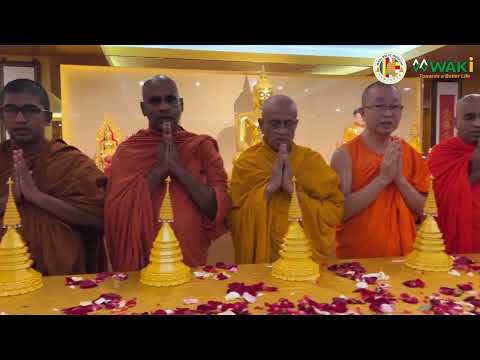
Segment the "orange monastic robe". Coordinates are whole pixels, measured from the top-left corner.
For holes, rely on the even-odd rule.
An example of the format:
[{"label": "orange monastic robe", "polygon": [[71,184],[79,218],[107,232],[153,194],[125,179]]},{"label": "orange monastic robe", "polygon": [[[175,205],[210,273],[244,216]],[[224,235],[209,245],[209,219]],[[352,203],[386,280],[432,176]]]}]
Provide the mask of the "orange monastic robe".
[{"label": "orange monastic robe", "polygon": [[[343,223],[337,230],[337,256],[341,258],[360,258],[405,256],[412,250],[416,232],[415,224],[416,216],[409,208],[401,193],[393,182],[382,191],[371,205]],[[378,176],[383,156],[371,151],[364,142],[362,136],[359,136],[345,145],[351,158],[352,166],[352,193],[360,190],[369,184],[374,178]],[[409,182],[418,192],[427,193],[429,188],[429,173],[427,164],[417,152],[408,144],[402,140],[403,154],[403,174]]]},{"label": "orange monastic robe", "polygon": [[[273,164],[278,155],[263,142],[252,146],[243,152],[235,163],[232,175],[230,190],[233,204],[231,215],[231,227],[237,263],[258,263],[271,262],[277,259],[280,247],[288,226],[288,210],[291,197],[283,191],[276,192],[268,202],[265,196],[265,188],[271,176]],[[293,144],[289,158],[293,174],[296,178],[299,202],[303,216],[303,226],[306,234],[312,242],[313,256],[317,261],[332,254],[334,250],[335,238],[335,228],[342,218],[344,197],[339,188],[339,179],[335,172],[326,164],[321,155],[310,149]]]},{"label": "orange monastic robe", "polygon": [[[136,271],[147,265],[151,248],[160,225],[158,221],[160,207],[166,191],[165,183],[159,184],[152,197],[148,186],[147,177],[157,158],[157,149],[162,137],[161,133],[149,129],[140,131],[120,144],[113,158],[108,182],[105,209],[105,233],[112,266],[115,271]],[[224,219],[230,208],[231,203],[227,193],[227,177],[216,141],[208,135],[196,135],[181,129],[173,136],[182,164],[197,178],[214,189],[217,203],[217,211],[215,219],[211,220],[202,214],[182,183],[173,177],[170,188],[174,217],[173,229],[181,245],[184,261],[188,266],[199,266],[205,264],[209,247],[212,241],[225,232]]]}]

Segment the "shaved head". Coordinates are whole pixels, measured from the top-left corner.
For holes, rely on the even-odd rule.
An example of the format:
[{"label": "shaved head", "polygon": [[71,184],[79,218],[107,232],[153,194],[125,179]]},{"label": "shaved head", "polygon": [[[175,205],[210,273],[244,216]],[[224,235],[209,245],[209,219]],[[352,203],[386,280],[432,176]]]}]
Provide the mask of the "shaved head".
[{"label": "shaved head", "polygon": [[259,122],[265,141],[274,151],[278,151],[281,144],[286,144],[289,148],[294,138],[296,128],[298,121],[297,116],[298,112],[296,104],[290,97],[283,95],[275,95],[266,100],[263,106],[262,113],[262,118]]},{"label": "shaved head", "polygon": [[149,127],[158,131],[163,131],[163,126],[167,121],[171,126],[172,132],[175,132],[178,126],[183,108],[183,99],[180,98],[176,82],[172,79],[164,75],[157,75],[145,81],[142,88],[142,93],[143,101],[140,103],[143,115],[147,117],[149,121]]},{"label": "shaved head", "polygon": [[269,114],[277,112],[288,113],[292,114],[292,116],[296,118],[298,113],[296,104],[291,98],[285,95],[274,95],[265,101],[262,110],[262,117],[268,116]]},{"label": "shaved head", "polygon": [[370,105],[370,100],[371,102],[370,96],[372,93],[376,93],[377,89],[381,89],[390,88],[394,91],[401,95],[401,93],[399,89],[394,85],[381,83],[382,82],[377,81],[377,82],[371,84],[365,88],[362,94],[362,106],[366,106]]},{"label": "shaved head", "polygon": [[480,138],[480,94],[470,94],[463,97],[457,102],[455,122],[458,136],[467,143],[472,144],[477,144]]},{"label": "shaved head", "polygon": [[144,83],[142,89],[142,94],[144,99],[145,99],[145,95],[148,94],[152,87],[161,86],[168,86],[174,88],[178,96],[178,90],[177,85],[175,81],[169,77],[165,75],[156,75],[151,78],[147,79]]}]

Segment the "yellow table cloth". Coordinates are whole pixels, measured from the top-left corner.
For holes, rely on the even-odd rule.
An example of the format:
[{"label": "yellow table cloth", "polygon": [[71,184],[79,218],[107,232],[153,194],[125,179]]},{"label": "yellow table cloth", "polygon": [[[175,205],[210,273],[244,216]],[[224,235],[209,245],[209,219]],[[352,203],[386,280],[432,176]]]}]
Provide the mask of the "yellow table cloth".
[{"label": "yellow table cloth", "polygon": [[[276,302],[281,298],[286,298],[296,304],[306,294],[318,303],[331,303],[332,299],[343,294],[349,298],[360,299],[360,294],[352,292],[356,289],[356,281],[338,276],[327,269],[328,265],[357,261],[370,273],[382,271],[389,276],[389,280],[377,282],[392,285],[387,289],[397,297],[394,314],[422,314],[418,307],[425,305],[423,296],[429,296],[441,287],[456,288],[458,284],[473,282],[473,291],[480,290],[480,276],[477,272],[471,277],[465,272],[460,272],[460,277],[444,273],[421,272],[406,267],[403,258],[378,258],[376,259],[348,260],[333,260],[322,263],[320,277],[316,282],[290,282],[277,279],[270,276],[271,264],[240,265],[237,273],[229,273],[231,278],[224,280],[215,280],[211,277],[203,280],[195,278],[190,282],[180,286],[160,288],[146,286],[140,283],[138,272],[129,273],[129,278],[124,281],[115,280],[110,278],[91,289],[71,288],[65,285],[65,276],[43,277],[44,287],[29,294],[7,297],[0,297],[0,313],[9,315],[32,314],[54,315],[62,314],[61,309],[77,306],[82,302],[95,300],[103,293],[115,293],[121,295],[125,301],[136,297],[137,305],[127,310],[116,314],[125,314],[140,313],[159,309],[194,308],[210,300],[225,302],[228,284],[234,282],[243,282],[248,286],[262,281],[268,286],[279,287],[277,292],[263,292],[263,296],[258,296],[256,302],[248,306],[251,314],[266,314],[265,302],[272,303]],[[426,284],[426,288],[409,288],[401,284],[407,280],[413,280],[421,278]],[[368,304],[354,305],[348,305],[348,309],[365,314],[372,314]],[[418,298],[419,304],[406,304],[398,298],[402,292]],[[466,293],[459,297],[440,295],[441,298],[461,301],[470,295]],[[199,304],[185,305],[183,299],[194,298],[199,300]],[[113,314],[107,310],[101,310],[91,314]],[[474,261],[480,261],[480,255],[468,255]],[[95,275],[80,275],[85,279],[94,279]],[[378,285],[369,285],[369,290],[374,290]],[[260,306],[264,309],[254,309]]]}]

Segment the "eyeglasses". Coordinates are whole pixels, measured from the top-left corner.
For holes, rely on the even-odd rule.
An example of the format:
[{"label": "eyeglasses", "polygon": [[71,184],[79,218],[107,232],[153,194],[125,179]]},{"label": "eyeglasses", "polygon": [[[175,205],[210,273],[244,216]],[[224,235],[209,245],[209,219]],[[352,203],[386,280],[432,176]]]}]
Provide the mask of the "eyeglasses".
[{"label": "eyeglasses", "polygon": [[20,111],[25,118],[30,119],[38,115],[43,112],[50,114],[52,113],[48,110],[43,109],[35,105],[24,105],[21,107],[14,105],[9,104],[4,106],[0,107],[0,113],[3,118],[8,119],[15,119]]},{"label": "eyeglasses", "polygon": [[381,112],[385,112],[387,109],[393,112],[399,112],[403,110],[404,106],[402,105],[372,105],[370,106],[364,106],[363,109],[373,109],[374,111]]},{"label": "eyeglasses", "polygon": [[281,128],[282,124],[286,129],[290,130],[294,128],[297,125],[298,121],[299,120],[287,120],[283,121],[279,120],[270,120],[268,123],[272,128],[276,130]]}]

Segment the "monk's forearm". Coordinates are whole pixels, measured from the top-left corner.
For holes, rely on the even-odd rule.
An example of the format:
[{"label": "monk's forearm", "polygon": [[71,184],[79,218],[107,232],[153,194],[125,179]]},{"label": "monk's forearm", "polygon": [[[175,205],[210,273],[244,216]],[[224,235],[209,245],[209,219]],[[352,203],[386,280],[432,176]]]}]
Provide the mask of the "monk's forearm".
[{"label": "monk's forearm", "polygon": [[402,195],[409,208],[418,215],[422,215],[426,197],[420,193],[410,184],[406,178],[402,177],[397,181],[395,183]]},{"label": "monk's forearm", "polygon": [[154,193],[159,183],[160,183],[165,180],[166,177],[168,172],[168,169],[159,165],[160,164],[156,164],[151,170],[147,177],[147,181],[150,192],[150,195]]},{"label": "monk's forearm", "polygon": [[354,193],[346,194],[345,199],[344,211],[343,222],[349,219],[363,210],[372,204],[379,194],[388,184],[378,176],[373,181],[369,183],[366,187]]},{"label": "monk's forearm", "polygon": [[70,225],[78,226],[91,227],[98,229],[103,229],[103,218],[98,217],[82,211],[64,201],[44,193],[40,192],[34,196],[31,202],[40,208]]},{"label": "monk's forearm", "polygon": [[215,218],[217,211],[217,204],[216,200],[215,191],[211,187],[204,184],[190,173],[187,169],[176,169],[175,173],[175,177],[184,185],[187,191],[194,201],[199,208],[201,212],[211,219]]}]

